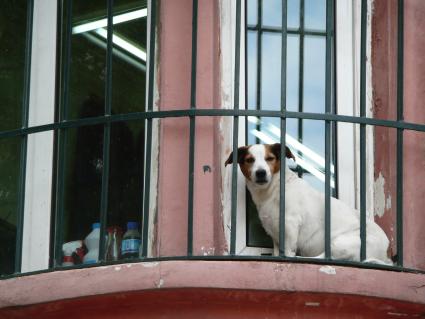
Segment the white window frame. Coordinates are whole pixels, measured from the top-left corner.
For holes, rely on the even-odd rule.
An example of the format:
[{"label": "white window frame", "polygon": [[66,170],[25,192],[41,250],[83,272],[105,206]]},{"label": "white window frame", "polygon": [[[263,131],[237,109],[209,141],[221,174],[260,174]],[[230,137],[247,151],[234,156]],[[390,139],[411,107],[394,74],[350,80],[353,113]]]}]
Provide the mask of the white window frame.
[{"label": "white window frame", "polygon": [[[22,253],[21,273],[49,269],[51,234],[52,194],[54,159],[54,131],[48,131],[28,135],[28,140],[26,166]],[[53,123],[55,112],[55,100],[57,80],[56,74],[58,57],[57,52],[58,1],[34,0],[32,35],[30,92],[29,111],[29,127],[34,126]],[[150,183],[150,212],[156,212],[157,195],[158,164],[156,160],[158,156],[158,122],[153,120],[152,145],[152,167]],[[152,254],[152,248],[154,228],[154,216],[150,216],[148,256]],[[147,52],[149,52],[150,38],[151,0],[148,0],[147,41]],[[157,110],[158,90],[156,81],[154,81],[154,110]],[[146,63],[147,69],[145,74],[149,75],[149,59]],[[147,89],[149,84],[147,79]]]},{"label": "white window frame", "polygon": [[[361,0],[338,0],[336,7],[336,34],[337,92],[338,114],[342,115],[359,116],[360,94],[360,28]],[[339,172],[343,170],[345,174],[338,174],[339,192],[339,198],[354,208],[359,208],[360,181],[359,170],[360,165],[358,157],[360,141],[358,125],[338,125],[337,135],[338,163]],[[221,75],[222,105],[226,110],[233,107],[234,82],[236,15],[236,1],[220,0],[221,28]],[[236,255],[254,255],[269,254],[273,253],[273,248],[248,247],[246,241],[246,189],[245,180],[242,174],[238,169],[237,221],[236,236]],[[222,202],[225,232],[228,245],[230,248],[231,210],[231,168],[226,168],[222,173]],[[367,61],[366,116],[372,117],[371,49],[371,16],[372,0],[368,4],[367,31]],[[223,164],[232,149],[232,128],[233,122],[231,117],[222,117],[221,122],[221,132],[224,142],[221,149],[221,157]],[[374,134],[373,127],[368,126],[366,131],[367,149],[366,167],[373,168],[374,164],[373,140]],[[367,212],[373,212],[373,169],[367,170],[366,182],[369,187],[366,191],[367,195]],[[241,40],[240,47],[241,53],[245,52],[245,31],[244,2],[242,0],[241,17]],[[245,108],[245,81],[241,80],[239,89],[240,93],[239,105],[241,110]],[[239,121],[239,146],[245,145],[245,121]],[[240,78],[245,79],[245,55],[241,54],[240,66],[241,64]],[[368,214],[371,219],[374,214]]]},{"label": "white window frame", "polygon": [[[41,132],[43,133],[30,134],[28,138],[26,170],[22,253],[21,272],[26,272],[47,269],[49,265],[50,247],[51,213],[53,169],[53,155],[54,131]],[[34,0],[32,35],[32,45],[29,112],[29,126],[43,125],[54,122],[56,82],[57,22],[57,1]]]}]

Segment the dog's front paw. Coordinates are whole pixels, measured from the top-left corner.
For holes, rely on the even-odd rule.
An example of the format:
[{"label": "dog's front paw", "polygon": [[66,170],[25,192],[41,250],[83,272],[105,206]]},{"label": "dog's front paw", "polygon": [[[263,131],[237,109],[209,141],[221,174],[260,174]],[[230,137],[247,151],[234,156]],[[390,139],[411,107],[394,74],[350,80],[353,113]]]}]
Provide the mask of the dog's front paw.
[{"label": "dog's front paw", "polygon": [[285,248],[285,256],[288,257],[295,257],[296,255],[296,254],[295,250],[288,249],[286,250]]}]

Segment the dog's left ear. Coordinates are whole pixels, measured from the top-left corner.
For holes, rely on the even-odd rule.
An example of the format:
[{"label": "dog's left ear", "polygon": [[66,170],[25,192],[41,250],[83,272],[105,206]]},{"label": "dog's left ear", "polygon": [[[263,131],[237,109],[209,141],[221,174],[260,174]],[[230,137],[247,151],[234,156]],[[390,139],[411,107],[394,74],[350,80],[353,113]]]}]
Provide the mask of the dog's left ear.
[{"label": "dog's left ear", "polygon": [[[244,158],[248,151],[248,146],[241,146],[243,147],[239,147],[237,151],[237,161],[239,164],[243,163]],[[233,152],[231,152],[228,158],[225,162],[225,166],[226,166],[233,163]]]},{"label": "dog's left ear", "polygon": [[[280,158],[281,148],[281,144],[279,143],[274,143],[276,144],[272,144],[271,147],[272,152],[279,160]],[[285,147],[285,154],[286,158],[292,158],[295,162],[295,157],[291,151],[286,145]]]}]

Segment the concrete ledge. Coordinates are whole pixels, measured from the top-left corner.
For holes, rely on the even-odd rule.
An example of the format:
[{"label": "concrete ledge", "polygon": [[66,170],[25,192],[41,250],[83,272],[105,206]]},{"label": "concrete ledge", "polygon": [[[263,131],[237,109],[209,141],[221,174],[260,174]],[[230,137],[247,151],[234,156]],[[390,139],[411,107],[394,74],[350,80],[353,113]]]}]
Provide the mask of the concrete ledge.
[{"label": "concrete ledge", "polygon": [[205,288],[243,290],[342,294],[382,298],[425,305],[425,275],[378,270],[362,269],[348,267],[269,262],[237,261],[163,261],[116,265],[46,273],[0,281],[0,308],[37,304],[67,299],[125,292],[152,290],[190,288]]}]

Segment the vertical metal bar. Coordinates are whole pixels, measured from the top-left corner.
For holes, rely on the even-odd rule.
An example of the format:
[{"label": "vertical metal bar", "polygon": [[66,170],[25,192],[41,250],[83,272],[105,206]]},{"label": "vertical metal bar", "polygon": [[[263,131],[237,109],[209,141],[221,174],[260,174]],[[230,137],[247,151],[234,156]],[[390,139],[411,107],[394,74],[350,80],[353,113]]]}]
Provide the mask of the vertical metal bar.
[{"label": "vertical metal bar", "polygon": [[[62,254],[64,211],[64,184],[66,161],[65,153],[67,141],[67,129],[59,129],[58,146],[58,161],[56,181],[56,188],[55,227],[54,232],[55,240],[53,256],[53,263],[54,267],[60,266],[62,263]],[[67,120],[68,117],[69,91],[68,87],[69,81],[71,54],[72,26],[72,7],[73,1],[69,0],[63,8],[66,8],[66,24],[64,32],[63,59],[62,58],[63,71],[61,83],[61,105],[59,115],[59,120],[62,121]]]},{"label": "vertical metal bar", "polygon": [[[146,154],[145,158],[144,187],[143,217],[142,224],[143,222],[142,237],[142,257],[147,257],[148,247],[149,219],[150,195],[151,162],[152,144],[152,128],[153,120],[151,118],[147,119],[146,136]],[[155,46],[156,10],[156,1],[152,0],[150,3],[150,23],[149,46],[149,54],[148,58],[149,63],[148,84],[148,91],[147,108],[148,112],[153,111],[154,87]]]},{"label": "vertical metal bar", "polygon": [[[325,121],[325,257],[330,260],[331,256],[331,199],[330,178],[331,142],[331,125],[330,121]],[[332,51],[333,17],[333,0],[327,0],[326,3],[326,61],[326,88],[325,103],[326,113],[331,113],[332,105]]]},{"label": "vertical metal bar", "polygon": [[[360,124],[360,237],[361,241],[360,260],[362,261],[366,259],[366,128],[365,124]],[[361,7],[361,37],[360,70],[360,116],[365,118],[366,114],[366,51],[367,35],[366,31],[367,25],[367,0],[362,0]]]},{"label": "vertical metal bar", "polygon": [[[263,28],[262,9],[262,0],[258,0],[257,5],[258,26],[257,39],[257,74],[256,81],[257,79],[256,87],[257,91],[256,92],[256,110],[261,110],[261,104],[262,76],[262,39],[263,33],[262,26]],[[259,120],[256,125],[256,130],[261,132],[261,124]],[[257,137],[255,137],[256,143],[260,143],[260,139]]]},{"label": "vertical metal bar", "polygon": [[[235,114],[233,122],[233,153],[232,176],[232,193],[231,216],[231,223],[230,254],[235,256],[236,246],[236,232],[237,210],[237,177],[238,169],[237,165],[238,159],[237,155],[238,143],[239,117]],[[235,56],[234,101],[234,110],[239,110],[239,96],[240,74],[240,50],[241,16],[241,0],[237,0],[236,5],[236,23],[235,46]]]},{"label": "vertical metal bar", "polygon": [[[300,18],[299,41],[299,65],[298,100],[298,111],[303,113],[304,80],[304,41],[305,21],[304,17],[305,5],[305,0],[300,0]],[[298,119],[298,141],[303,144],[303,119]],[[297,165],[298,173],[299,177],[301,177],[303,173],[303,170],[301,166]],[[299,150],[298,153],[299,155],[303,155]]]},{"label": "vertical metal bar", "polygon": [[[403,139],[403,129],[397,129],[397,223],[396,227],[397,231],[397,255],[398,257],[397,264],[402,267],[403,265]],[[398,0],[398,35],[397,80],[397,121],[404,121],[404,41],[404,0]]]},{"label": "vertical metal bar", "polygon": [[286,66],[287,62],[287,0],[282,0],[282,12],[281,53],[281,113],[281,132],[280,141],[281,145],[280,162],[280,194],[279,235],[279,256],[285,256],[285,208],[286,204],[285,197],[285,180],[286,158],[286,119],[285,115],[286,109],[286,76],[287,70]]},{"label": "vertical metal bar", "polygon": [[[194,169],[195,135],[195,116],[190,116],[190,130],[189,153],[189,179],[188,202],[188,226],[187,249],[188,256],[192,256],[193,252],[193,209],[194,193]],[[191,102],[190,109],[196,109],[196,87],[197,65],[197,41],[198,7],[198,0],[193,0],[192,13],[192,52],[191,63],[192,61],[191,70]]]},{"label": "vertical metal bar", "polygon": [[[104,125],[103,152],[103,160],[102,177],[101,194],[100,217],[100,223],[101,225],[100,230],[99,253],[99,261],[105,260],[105,238],[107,222],[108,203],[109,181],[110,159],[110,147],[111,125],[109,122]],[[105,103],[104,116],[107,117],[111,115],[112,105],[112,65],[113,61],[112,57],[113,39],[113,0],[107,0],[107,37],[106,60],[106,64]]]},{"label": "vertical metal bar", "polygon": [[[333,70],[332,75],[332,111],[334,114],[338,114],[337,107],[337,89],[338,91],[337,82],[337,67],[338,63],[337,58],[337,37],[336,35],[338,31],[336,28],[337,22],[336,16],[337,8],[337,4],[336,0],[333,4],[333,27],[332,42],[333,46],[332,55],[332,66],[331,66]],[[332,163],[334,166],[333,181],[334,179],[334,189],[332,190],[332,194],[335,198],[339,198],[339,178],[338,151],[338,121],[336,121],[331,123],[332,127],[331,133],[333,137],[332,150]]]},{"label": "vertical metal bar", "polygon": [[[29,136],[25,135],[21,138],[20,157],[20,165],[18,191],[17,222],[15,257],[15,273],[21,272],[22,254],[22,250],[24,219],[25,186],[26,174],[27,142]],[[22,115],[21,128],[28,128],[29,101],[30,93],[31,57],[32,51],[32,37],[33,17],[34,1],[30,0],[27,5],[26,28],[25,55],[24,76],[23,97],[21,109],[22,109]]]}]

